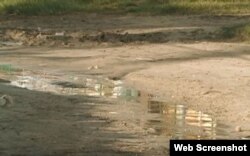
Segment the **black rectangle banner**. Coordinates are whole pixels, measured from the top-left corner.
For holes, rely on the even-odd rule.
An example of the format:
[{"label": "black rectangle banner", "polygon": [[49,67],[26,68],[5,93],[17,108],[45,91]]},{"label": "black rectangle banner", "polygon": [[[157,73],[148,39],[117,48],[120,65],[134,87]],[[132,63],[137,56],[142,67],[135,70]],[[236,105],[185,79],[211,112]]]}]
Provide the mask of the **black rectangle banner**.
[{"label": "black rectangle banner", "polygon": [[185,156],[189,155],[196,156],[204,154],[214,155],[213,156],[225,154],[231,154],[241,156],[250,156],[250,140],[170,140],[170,156]]}]

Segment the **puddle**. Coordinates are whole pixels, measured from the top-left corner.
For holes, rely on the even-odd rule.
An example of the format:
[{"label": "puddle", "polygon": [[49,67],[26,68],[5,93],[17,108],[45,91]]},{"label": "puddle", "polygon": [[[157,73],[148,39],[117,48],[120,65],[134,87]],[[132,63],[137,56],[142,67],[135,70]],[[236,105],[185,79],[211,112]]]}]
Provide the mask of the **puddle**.
[{"label": "puddle", "polygon": [[4,41],[0,41],[0,45],[7,46],[20,46],[24,44],[22,42],[18,42]]},{"label": "puddle", "polygon": [[[152,126],[153,125],[155,126],[155,130],[156,128],[158,134],[169,135],[174,139],[215,139],[222,138],[226,136],[226,132],[224,130],[220,131],[221,125],[211,116],[207,114],[189,109],[183,105],[175,105],[167,104],[164,102],[149,101],[148,103],[149,111],[155,113],[160,113],[162,118],[164,119],[161,120],[149,120],[148,122],[148,126]],[[156,123],[156,121],[157,121],[157,125],[154,125]],[[159,123],[161,123],[159,128]]]},{"label": "puddle", "polygon": [[229,133],[225,132],[226,126],[218,123],[214,117],[199,111],[192,110],[181,104],[173,104],[156,96],[134,89],[134,88],[125,86],[121,80],[114,81],[107,79],[101,78],[92,79],[88,77],[80,76],[53,75],[43,72],[21,71],[23,72],[16,72],[11,74],[10,80],[12,85],[31,90],[50,92],[62,95],[82,95],[113,98],[117,98],[121,100],[132,101],[141,104],[148,109],[146,113],[152,116],[146,121],[145,126],[154,130],[153,135],[161,135],[168,136],[174,139],[216,139],[229,137]]},{"label": "puddle", "polygon": [[54,75],[50,75],[46,73],[40,72],[23,71],[12,76],[11,81],[11,85],[13,85],[21,88],[25,88],[31,90],[50,92],[51,92],[62,95],[76,95],[99,96],[103,96],[113,98],[117,98],[121,96],[123,96],[122,85],[121,87],[122,82],[120,81],[111,81],[107,79],[103,79],[101,78],[97,79],[93,79],[85,77],[77,76]]}]

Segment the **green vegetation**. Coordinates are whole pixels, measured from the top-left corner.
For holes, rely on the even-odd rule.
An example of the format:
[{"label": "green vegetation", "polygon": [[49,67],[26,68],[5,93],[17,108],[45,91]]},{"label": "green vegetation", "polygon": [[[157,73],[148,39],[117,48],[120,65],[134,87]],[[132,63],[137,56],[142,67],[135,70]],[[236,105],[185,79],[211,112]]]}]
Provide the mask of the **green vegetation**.
[{"label": "green vegetation", "polygon": [[0,0],[0,11],[1,13],[12,14],[37,15],[44,14],[42,15],[53,14],[64,13],[74,11],[78,11],[82,9],[83,10],[84,9],[83,7],[84,3],[80,4],[81,1],[79,0]]},{"label": "green vegetation", "polygon": [[75,12],[90,12],[113,13],[131,13],[164,14],[168,14],[172,13],[177,14],[250,14],[250,0],[0,0],[0,13],[12,14],[31,15],[41,15],[66,13]]},{"label": "green vegetation", "polygon": [[250,41],[250,23],[246,23],[248,24],[243,24],[230,27],[223,28],[222,31],[222,35],[224,38],[237,40],[244,41]]},{"label": "green vegetation", "polygon": [[9,73],[13,71],[14,70],[12,66],[13,65],[7,64],[0,64],[0,73],[1,71],[4,72]]}]

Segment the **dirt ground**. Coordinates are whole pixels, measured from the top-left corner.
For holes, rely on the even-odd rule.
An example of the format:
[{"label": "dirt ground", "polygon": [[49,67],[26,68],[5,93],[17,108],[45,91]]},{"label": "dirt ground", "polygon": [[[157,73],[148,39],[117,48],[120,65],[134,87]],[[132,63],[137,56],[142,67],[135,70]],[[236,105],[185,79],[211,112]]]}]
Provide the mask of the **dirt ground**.
[{"label": "dirt ground", "polygon": [[[152,94],[161,96],[174,103],[180,103],[186,105],[194,110],[205,112],[212,115],[219,121],[227,125],[227,130],[237,138],[250,137],[250,111],[249,107],[250,95],[250,45],[246,43],[238,43],[224,42],[217,36],[220,28],[250,21],[246,16],[241,17],[221,16],[212,17],[202,16],[144,16],[85,15],[81,14],[56,17],[2,17],[0,21],[0,64],[11,64],[17,68],[50,72],[55,73],[88,75],[94,77],[100,76],[107,77],[114,80],[121,79],[129,85]],[[1,136],[0,155],[136,155],[166,155],[168,151],[168,141],[171,137],[152,134],[152,130],[139,122],[145,117],[144,111],[146,106],[140,105],[134,105],[129,102],[106,98],[82,96],[63,96],[50,93],[17,88],[0,83],[0,96],[5,94],[14,98],[13,104],[9,107],[0,109],[1,113],[0,125]],[[0,73],[1,79],[7,79],[5,73]],[[116,116],[109,112],[117,112]]]}]

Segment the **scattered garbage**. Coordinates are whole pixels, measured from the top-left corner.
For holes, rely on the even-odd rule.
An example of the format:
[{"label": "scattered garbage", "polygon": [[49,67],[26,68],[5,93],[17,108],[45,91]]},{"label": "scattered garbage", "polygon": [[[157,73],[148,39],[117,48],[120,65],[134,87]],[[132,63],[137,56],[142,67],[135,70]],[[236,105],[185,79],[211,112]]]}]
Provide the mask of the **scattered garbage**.
[{"label": "scattered garbage", "polygon": [[65,36],[65,33],[63,32],[57,32],[56,31],[55,36]]},{"label": "scattered garbage", "polygon": [[12,97],[7,95],[4,95],[0,97],[0,105],[1,107],[5,107],[11,104],[13,104],[13,98]]},{"label": "scattered garbage", "polygon": [[97,65],[93,66],[88,67],[88,70],[98,69],[101,68]]}]

